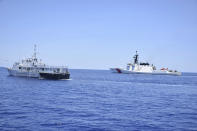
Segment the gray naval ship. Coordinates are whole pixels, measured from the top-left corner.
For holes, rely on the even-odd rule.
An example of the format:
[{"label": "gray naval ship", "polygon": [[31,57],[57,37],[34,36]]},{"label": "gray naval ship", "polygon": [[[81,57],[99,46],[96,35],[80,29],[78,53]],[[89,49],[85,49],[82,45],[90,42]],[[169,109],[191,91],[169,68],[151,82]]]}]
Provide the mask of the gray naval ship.
[{"label": "gray naval ship", "polygon": [[9,68],[8,67],[8,71],[10,75],[11,76],[28,77],[30,77],[44,79],[52,79],[56,80],[61,79],[68,79],[70,78],[70,74],[67,67],[65,66],[49,66],[43,63],[42,63],[41,59],[39,59],[37,58],[36,49],[36,45],[34,45],[34,53],[32,57],[30,58],[25,59],[20,62],[18,62],[14,63],[13,67]]}]

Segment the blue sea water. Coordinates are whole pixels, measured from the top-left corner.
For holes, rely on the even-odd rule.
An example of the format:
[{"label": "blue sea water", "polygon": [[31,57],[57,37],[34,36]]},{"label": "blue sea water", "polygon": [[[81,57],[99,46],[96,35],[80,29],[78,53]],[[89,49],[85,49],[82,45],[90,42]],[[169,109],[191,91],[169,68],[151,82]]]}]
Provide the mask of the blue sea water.
[{"label": "blue sea water", "polygon": [[8,76],[7,70],[3,68],[0,68],[0,130],[34,131],[73,130],[105,130],[109,131],[114,130],[128,131],[137,130],[153,131],[190,130],[197,131],[197,74],[193,73],[185,73],[181,76],[139,75],[117,74],[106,70],[70,70],[72,80],[61,80],[57,81],[51,80],[41,80],[32,78],[14,77]]}]

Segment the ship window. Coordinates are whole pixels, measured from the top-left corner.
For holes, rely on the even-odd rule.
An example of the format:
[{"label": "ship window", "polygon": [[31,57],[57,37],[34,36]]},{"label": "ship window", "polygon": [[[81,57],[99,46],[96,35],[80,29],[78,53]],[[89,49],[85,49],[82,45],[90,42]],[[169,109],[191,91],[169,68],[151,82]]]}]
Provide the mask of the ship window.
[{"label": "ship window", "polygon": [[60,69],[58,67],[57,72],[60,72]]}]

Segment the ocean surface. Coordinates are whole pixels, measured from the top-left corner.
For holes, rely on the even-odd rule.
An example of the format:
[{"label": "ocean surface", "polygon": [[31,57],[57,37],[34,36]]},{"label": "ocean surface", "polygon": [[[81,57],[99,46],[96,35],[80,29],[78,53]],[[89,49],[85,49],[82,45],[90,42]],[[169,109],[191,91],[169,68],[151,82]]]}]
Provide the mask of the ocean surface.
[{"label": "ocean surface", "polygon": [[97,130],[116,131],[131,131],[135,130],[156,131],[169,131],[176,130],[181,131],[190,130],[197,131],[197,74],[193,73],[185,73],[181,76],[140,75],[124,74],[118,74],[105,70],[70,70],[71,76],[71,80],[41,80],[32,78],[16,77],[8,76],[7,70],[3,68],[0,68],[0,130],[27,131],[60,131],[64,130],[91,131]]}]

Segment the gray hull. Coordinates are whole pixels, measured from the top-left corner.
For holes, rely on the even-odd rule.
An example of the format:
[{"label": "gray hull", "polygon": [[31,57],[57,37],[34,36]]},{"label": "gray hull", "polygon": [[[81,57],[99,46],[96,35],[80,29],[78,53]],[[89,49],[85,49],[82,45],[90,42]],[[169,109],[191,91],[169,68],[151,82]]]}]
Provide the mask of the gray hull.
[{"label": "gray hull", "polygon": [[38,72],[26,72],[14,70],[8,69],[9,75],[12,76],[26,77],[28,77],[39,78],[40,76]]}]

